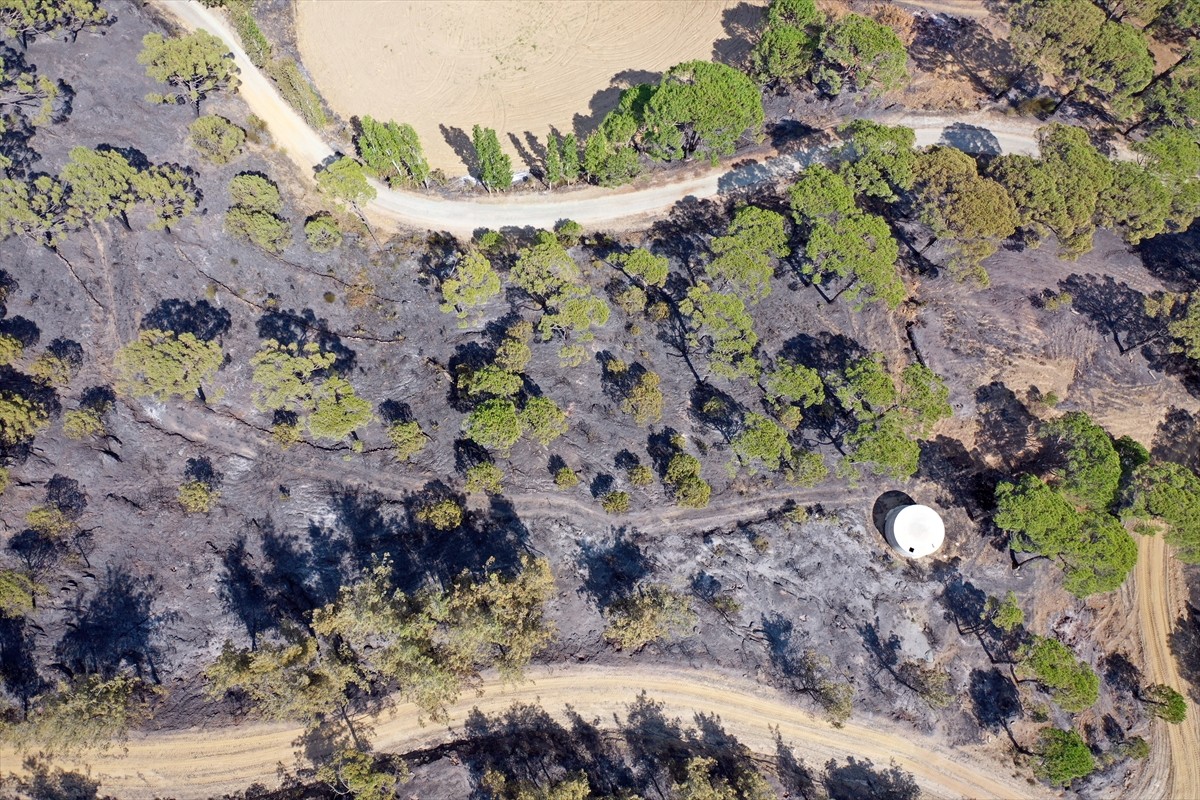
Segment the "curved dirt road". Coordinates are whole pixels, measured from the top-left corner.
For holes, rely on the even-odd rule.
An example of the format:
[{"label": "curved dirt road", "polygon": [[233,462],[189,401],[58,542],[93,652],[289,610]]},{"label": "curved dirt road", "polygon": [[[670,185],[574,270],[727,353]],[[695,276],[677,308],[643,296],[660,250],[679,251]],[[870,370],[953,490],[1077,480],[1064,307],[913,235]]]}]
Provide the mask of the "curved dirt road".
[{"label": "curved dirt road", "polygon": [[[1143,641],[1146,683],[1163,683],[1187,695],[1187,688],[1177,669],[1176,660],[1169,648],[1169,637],[1177,620],[1183,612],[1186,590],[1180,565],[1171,555],[1161,533],[1154,536],[1139,536],[1139,554],[1134,580],[1139,623]],[[1157,720],[1153,721],[1151,755],[1142,773],[1138,790],[1129,796],[1176,798],[1200,798],[1200,709],[1191,703],[1187,719],[1179,725],[1171,725]]]},{"label": "curved dirt road", "polygon": [[[765,165],[756,164],[728,170],[719,168],[661,186],[608,189],[592,187],[555,194],[549,192],[467,200],[447,200],[420,193],[393,191],[376,182],[378,197],[367,207],[373,217],[410,227],[470,235],[475,229],[531,226],[550,229],[559,220],[570,218],[585,226],[618,229],[644,225],[647,219],[662,215],[684,197],[708,198],[732,189],[786,176],[800,167],[806,159],[804,155],[775,157]],[[278,147],[301,168],[302,173],[309,176],[314,166],[335,155],[334,149],[283,100],[269,80],[251,63],[228,25],[217,13],[189,0],[159,0],[158,5],[188,30],[204,29],[220,37],[234,54],[241,81],[239,93],[251,110],[265,121]],[[951,126],[965,124],[984,129],[985,146],[1007,152],[1036,153],[1035,122],[969,114],[954,119],[896,115],[885,120],[892,124],[904,124],[916,129],[918,146],[936,143]],[[963,149],[971,148],[971,137],[964,137]]]},{"label": "curved dirt road", "polygon": [[[413,706],[404,704],[371,721],[378,750],[404,752],[450,740],[474,707],[485,713],[503,712],[515,702],[538,704],[560,719],[567,704],[585,719],[607,725],[615,713],[622,717],[643,690],[651,700],[664,703],[664,713],[690,724],[697,713],[716,715],[724,728],[754,752],[769,756],[775,753],[775,729],[808,765],[819,768],[827,759],[854,756],[884,768],[892,762],[911,773],[929,796],[940,798],[1044,798],[1052,795],[970,748],[951,749],[911,731],[895,729],[884,721],[851,721],[841,730],[790,704],[788,698],[750,682],[711,673],[648,667],[616,669],[572,665],[567,671],[533,669],[528,683],[508,688],[492,678],[485,683],[483,696],[465,698],[452,709],[450,724],[421,726]],[[139,736],[130,742],[126,757],[101,757],[90,760],[92,776],[102,781],[102,790],[128,800],[149,799],[166,792],[180,800],[202,798],[243,789],[254,781],[275,785],[277,766],[293,767],[298,728],[281,725],[249,725],[235,728]]]}]

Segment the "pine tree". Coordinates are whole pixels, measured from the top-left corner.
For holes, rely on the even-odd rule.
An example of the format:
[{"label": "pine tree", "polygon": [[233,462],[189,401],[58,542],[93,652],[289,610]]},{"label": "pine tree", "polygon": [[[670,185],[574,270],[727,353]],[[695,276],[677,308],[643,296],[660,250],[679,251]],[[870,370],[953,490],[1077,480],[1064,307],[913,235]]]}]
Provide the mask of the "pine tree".
[{"label": "pine tree", "polygon": [[563,139],[561,149],[563,168],[563,178],[569,186],[579,179],[580,173],[579,148],[576,136],[572,133],[567,133]]},{"label": "pine tree", "polygon": [[503,190],[511,187],[513,176],[511,158],[502,150],[495,130],[477,125],[473,127],[472,139],[480,174],[480,180],[488,191]]},{"label": "pine tree", "polygon": [[552,131],[547,137],[546,178],[547,183],[551,189],[563,180],[563,163],[558,136]]}]

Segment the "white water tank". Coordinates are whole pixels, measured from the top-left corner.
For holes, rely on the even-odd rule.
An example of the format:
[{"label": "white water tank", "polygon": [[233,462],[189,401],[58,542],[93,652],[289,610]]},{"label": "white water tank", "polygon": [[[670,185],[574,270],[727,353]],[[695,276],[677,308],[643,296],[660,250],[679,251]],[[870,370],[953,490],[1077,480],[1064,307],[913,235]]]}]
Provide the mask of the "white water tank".
[{"label": "white water tank", "polygon": [[945,530],[943,520],[935,510],[927,506],[915,504],[900,506],[893,509],[886,518],[885,533],[887,540],[900,555],[909,558],[920,558],[928,556],[939,550],[945,539]]}]

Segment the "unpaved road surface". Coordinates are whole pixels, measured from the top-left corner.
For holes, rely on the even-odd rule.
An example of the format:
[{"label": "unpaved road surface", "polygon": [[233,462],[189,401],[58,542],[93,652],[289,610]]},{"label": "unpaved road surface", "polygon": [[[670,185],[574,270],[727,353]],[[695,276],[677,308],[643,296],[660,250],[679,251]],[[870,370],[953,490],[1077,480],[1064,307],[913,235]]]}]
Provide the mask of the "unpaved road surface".
[{"label": "unpaved road surface", "polygon": [[[607,189],[591,187],[569,192],[528,194],[468,200],[447,200],[413,192],[393,191],[377,183],[378,198],[369,205],[369,212],[377,219],[410,227],[468,235],[480,228],[524,227],[551,228],[560,220],[571,219],[589,228],[625,229],[644,226],[649,219],[664,215],[674,204],[686,197],[706,198],[755,183],[777,180],[797,171],[812,154],[773,158],[765,165],[709,170],[700,175],[660,186]],[[313,167],[334,155],[334,149],[287,104],[264,75],[253,66],[225,21],[216,13],[188,0],[160,0],[159,5],[187,29],[204,29],[222,38],[233,53],[241,74],[240,94],[251,110],[265,121],[276,143],[308,176]],[[939,142],[953,126],[972,125],[988,141],[985,146],[1007,152],[1036,153],[1036,120],[1016,120],[983,115],[967,115],[951,119],[913,115],[897,115],[886,120],[893,124],[904,124],[915,129],[919,146]]]},{"label": "unpaved road surface", "polygon": [[[488,679],[481,696],[465,698],[451,709],[449,724],[421,725],[415,707],[404,703],[370,721],[378,750],[404,752],[450,740],[460,735],[458,728],[474,707],[487,714],[505,711],[514,703],[536,703],[561,719],[566,705],[586,719],[608,720],[623,715],[641,692],[664,705],[664,713],[690,722],[693,714],[715,714],[724,728],[754,752],[766,755],[776,752],[775,731],[809,763],[819,765],[831,758],[854,756],[883,766],[892,762],[913,776],[930,798],[1044,798],[1052,795],[971,748],[949,748],[928,737],[893,727],[882,720],[850,721],[841,730],[794,706],[782,695],[742,679],[698,671],[675,671],[658,667],[615,669],[573,664],[568,670],[533,669],[529,681],[513,688]],[[225,729],[197,730],[137,737],[130,742],[126,756],[91,759],[92,776],[102,780],[102,790],[127,800],[149,799],[167,792],[180,800],[203,798],[242,789],[254,781],[275,785],[277,766],[294,766],[294,743],[302,731],[294,726],[257,724]]]},{"label": "unpaved road surface", "polygon": [[[1180,565],[1171,555],[1161,534],[1154,536],[1139,536],[1139,555],[1134,578],[1140,629],[1143,639],[1146,683],[1163,683],[1187,695],[1186,686],[1178,671],[1175,658],[1169,648],[1169,637],[1178,618],[1182,615],[1187,592]],[[1200,713],[1193,704],[1186,720],[1177,726],[1158,721],[1153,722],[1151,755],[1141,777],[1140,785],[1130,797],[1200,798]]]}]

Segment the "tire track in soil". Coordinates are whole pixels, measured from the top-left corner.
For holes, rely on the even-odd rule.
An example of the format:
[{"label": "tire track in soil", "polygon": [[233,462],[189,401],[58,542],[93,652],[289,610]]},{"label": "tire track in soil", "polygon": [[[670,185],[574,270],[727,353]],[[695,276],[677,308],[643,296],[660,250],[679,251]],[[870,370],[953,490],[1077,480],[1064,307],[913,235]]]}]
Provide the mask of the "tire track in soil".
[{"label": "tire track in soil", "polygon": [[[934,739],[878,719],[851,720],[841,729],[792,704],[790,697],[745,678],[709,671],[633,666],[612,668],[573,664],[566,669],[540,667],[529,670],[527,682],[514,686],[488,675],[476,696],[464,698],[451,707],[447,724],[425,725],[412,704],[400,703],[378,715],[360,719],[374,731],[374,741],[379,751],[408,752],[461,738],[463,721],[475,708],[488,715],[503,712],[516,703],[538,704],[561,721],[568,709],[605,727],[644,692],[649,700],[663,704],[664,714],[690,722],[698,714],[715,715],[721,726],[759,756],[771,758],[776,750],[776,735],[811,766],[851,756],[883,766],[892,763],[911,774],[929,798],[1050,798],[1052,793],[995,762],[979,747],[949,747]],[[101,780],[103,790],[127,800],[150,800],[168,791],[178,800],[207,797],[240,790],[255,781],[272,786],[278,778],[277,768],[295,766],[295,741],[303,734],[299,726],[259,723],[227,728],[135,735],[121,755],[98,756],[89,761],[92,776]]]}]

